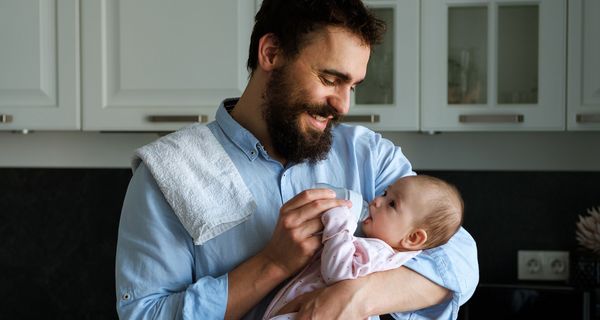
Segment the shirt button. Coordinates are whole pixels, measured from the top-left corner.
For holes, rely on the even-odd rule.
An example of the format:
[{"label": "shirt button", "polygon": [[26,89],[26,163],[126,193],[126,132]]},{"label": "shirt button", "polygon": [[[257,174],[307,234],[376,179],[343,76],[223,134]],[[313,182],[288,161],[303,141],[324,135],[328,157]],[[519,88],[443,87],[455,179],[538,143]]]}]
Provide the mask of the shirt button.
[{"label": "shirt button", "polygon": [[130,299],[131,297],[132,296],[128,293],[124,293],[122,296],[122,300],[125,300],[126,301]]}]

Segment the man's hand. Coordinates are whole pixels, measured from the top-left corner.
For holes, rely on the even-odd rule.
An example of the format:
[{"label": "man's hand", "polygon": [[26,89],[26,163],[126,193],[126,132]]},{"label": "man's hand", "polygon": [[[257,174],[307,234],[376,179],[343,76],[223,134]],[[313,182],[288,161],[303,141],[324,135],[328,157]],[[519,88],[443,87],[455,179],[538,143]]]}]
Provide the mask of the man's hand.
[{"label": "man's hand", "polygon": [[357,298],[357,288],[354,287],[359,283],[352,280],[338,282],[332,286],[316,290],[299,296],[290,302],[277,312],[283,314],[297,312],[296,320],[311,319],[366,319],[368,315],[363,314],[362,310],[358,309],[361,304],[355,302]]},{"label": "man's hand", "polygon": [[228,298],[225,319],[239,319],[246,313],[268,293],[287,278],[301,269],[311,258],[321,245],[321,236],[317,234],[323,228],[320,218],[321,213],[334,207],[342,205],[352,205],[345,200],[337,200],[333,191],[326,189],[313,189],[302,192],[282,206],[279,218],[271,239],[265,248],[258,254],[242,263],[228,274]]},{"label": "man's hand", "polygon": [[291,276],[305,266],[321,245],[321,237],[319,233],[323,228],[320,217],[322,213],[334,207],[351,204],[346,200],[335,199],[335,193],[328,189],[310,189],[300,193],[281,207],[279,218],[271,239],[263,251],[262,254],[281,269],[287,276]]}]

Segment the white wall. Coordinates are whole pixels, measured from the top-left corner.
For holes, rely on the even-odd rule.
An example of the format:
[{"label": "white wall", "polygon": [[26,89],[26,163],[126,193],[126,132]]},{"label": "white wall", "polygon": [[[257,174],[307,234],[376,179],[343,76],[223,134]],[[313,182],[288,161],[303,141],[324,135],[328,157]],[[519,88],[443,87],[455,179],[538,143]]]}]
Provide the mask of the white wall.
[{"label": "white wall", "polygon": [[[600,171],[600,132],[559,132],[525,133],[444,133],[433,135],[418,133],[394,132],[386,132],[382,134],[402,147],[404,152],[411,161],[416,170],[547,170],[574,171]],[[25,135],[18,133],[0,132],[0,167],[128,168],[133,150],[157,138],[158,134],[144,133],[103,133],[81,132],[35,132]]]},{"label": "white wall", "polygon": [[436,135],[431,135],[416,133],[385,133],[384,135],[402,147],[404,152],[411,161],[415,169],[456,170],[505,170],[600,171],[600,132],[563,132],[521,133],[511,132],[509,133],[444,133]]},{"label": "white wall", "polygon": [[158,134],[120,133],[66,132],[35,132],[27,134],[0,132],[0,167],[50,167],[77,168],[81,167],[96,168],[128,168],[133,151],[137,148],[158,138]]}]

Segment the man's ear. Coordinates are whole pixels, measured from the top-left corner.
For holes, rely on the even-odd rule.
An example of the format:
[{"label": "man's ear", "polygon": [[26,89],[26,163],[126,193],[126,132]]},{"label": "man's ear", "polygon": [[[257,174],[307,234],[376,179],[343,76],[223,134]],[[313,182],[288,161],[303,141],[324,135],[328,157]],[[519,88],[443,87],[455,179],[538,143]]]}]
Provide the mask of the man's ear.
[{"label": "man's ear", "polygon": [[278,38],[272,33],[264,34],[259,40],[258,51],[258,66],[267,72],[272,71],[276,66],[276,64],[281,55]]},{"label": "man's ear", "polygon": [[420,250],[427,239],[427,233],[424,229],[418,228],[414,230],[411,233],[401,241],[403,249],[404,248],[410,250]]}]

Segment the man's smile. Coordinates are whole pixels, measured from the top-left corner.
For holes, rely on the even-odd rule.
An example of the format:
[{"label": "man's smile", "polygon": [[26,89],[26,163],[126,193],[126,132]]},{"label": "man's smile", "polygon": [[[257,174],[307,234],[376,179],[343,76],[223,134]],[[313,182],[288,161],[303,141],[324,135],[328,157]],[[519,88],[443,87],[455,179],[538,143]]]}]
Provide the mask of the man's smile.
[{"label": "man's smile", "polygon": [[326,128],[328,124],[329,120],[333,118],[333,116],[329,115],[331,116],[325,117],[317,114],[307,113],[309,112],[305,113],[309,116],[309,120],[308,121],[310,125],[311,126],[321,132],[323,132]]}]

